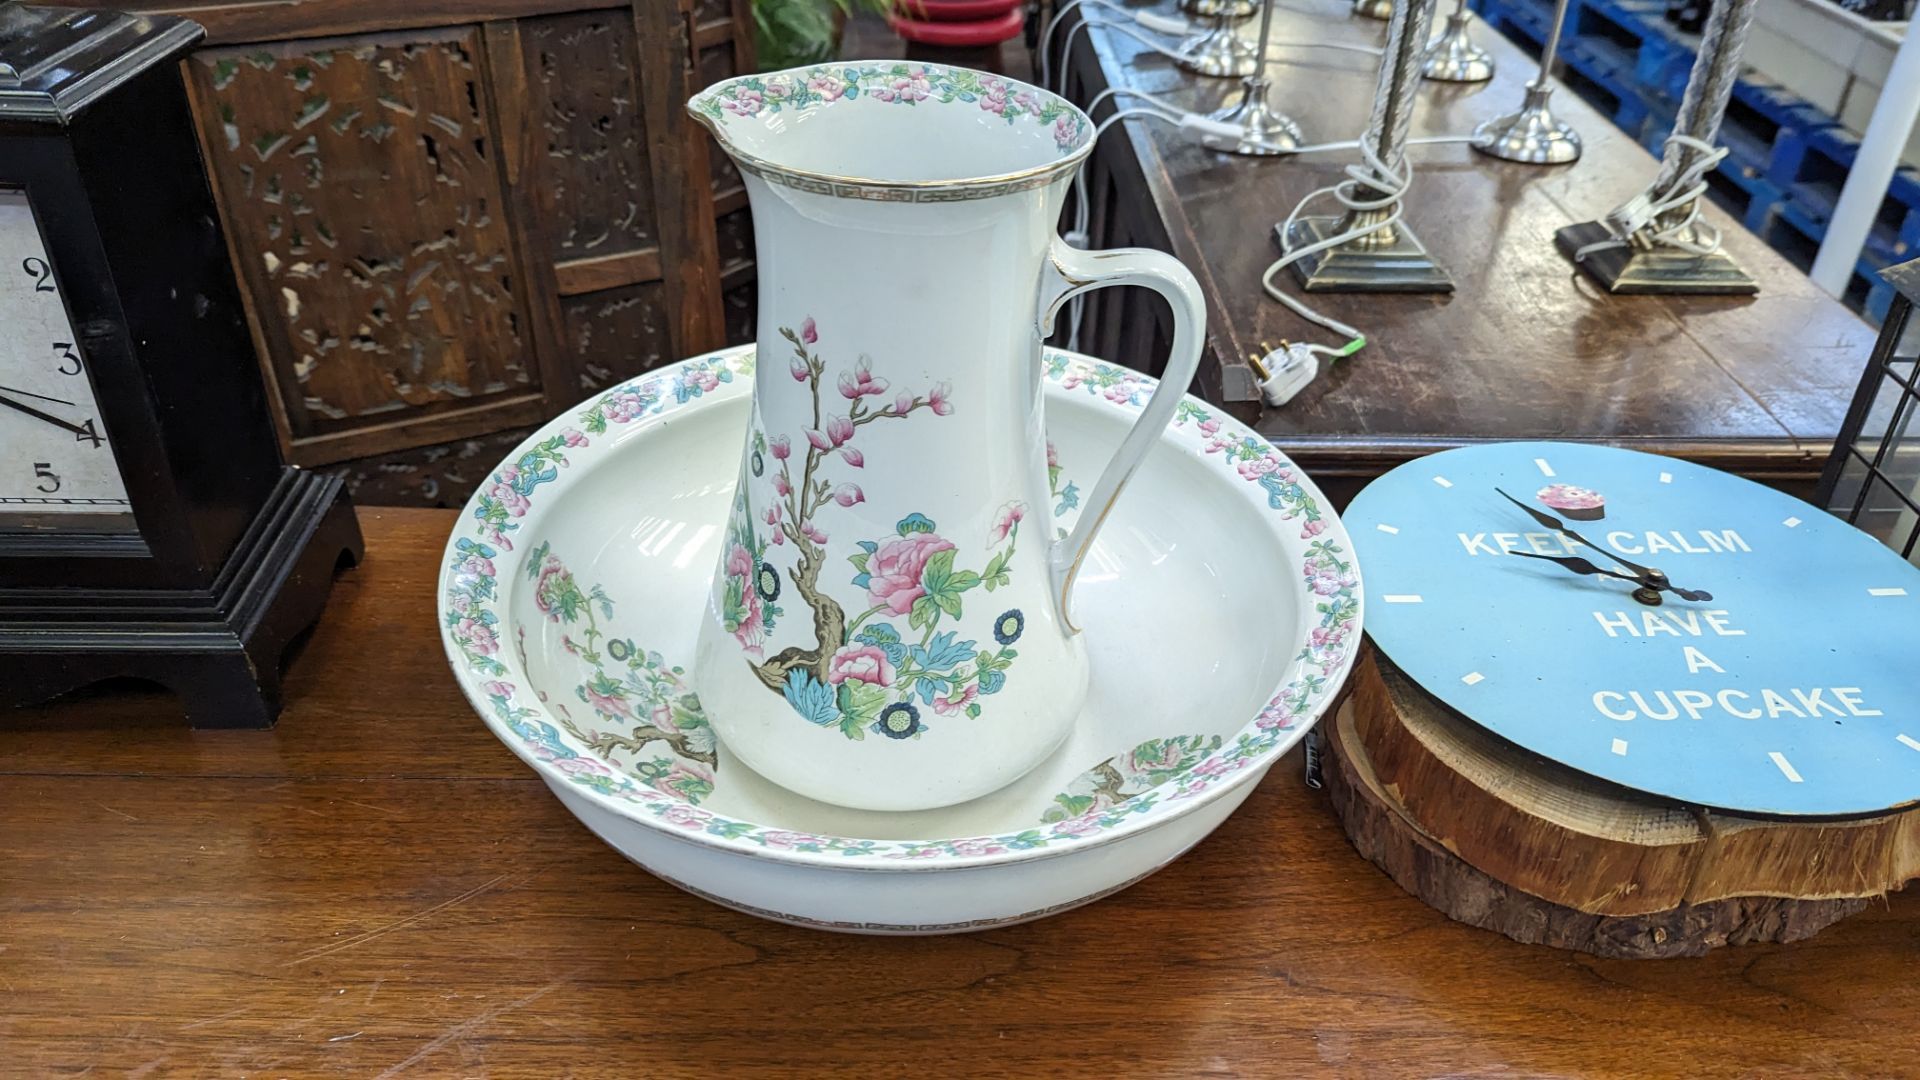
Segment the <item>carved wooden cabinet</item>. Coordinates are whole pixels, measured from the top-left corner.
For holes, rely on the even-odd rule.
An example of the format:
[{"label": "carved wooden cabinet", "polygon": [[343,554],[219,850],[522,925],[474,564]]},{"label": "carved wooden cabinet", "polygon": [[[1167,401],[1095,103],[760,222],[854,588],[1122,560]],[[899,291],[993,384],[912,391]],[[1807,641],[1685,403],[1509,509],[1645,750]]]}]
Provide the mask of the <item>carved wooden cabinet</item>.
[{"label": "carved wooden cabinet", "polygon": [[610,8],[555,0],[304,0],[269,5],[218,0],[63,0],[74,5],[170,11],[206,25],[209,43],[184,62],[184,73],[287,456],[300,465],[345,467],[359,502],[457,505],[522,435],[597,389],[682,356],[753,336],[753,240],[740,178],[682,107],[693,90],[751,66],[747,0],[639,0]]}]

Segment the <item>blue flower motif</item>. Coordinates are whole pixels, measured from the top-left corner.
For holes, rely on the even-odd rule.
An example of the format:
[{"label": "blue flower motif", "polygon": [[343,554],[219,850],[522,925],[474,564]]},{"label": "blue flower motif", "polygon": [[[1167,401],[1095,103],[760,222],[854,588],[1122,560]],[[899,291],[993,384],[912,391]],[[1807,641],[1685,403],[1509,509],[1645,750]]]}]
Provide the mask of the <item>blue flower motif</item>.
[{"label": "blue flower motif", "polygon": [[976,644],[973,640],[955,642],[956,631],[948,631],[935,635],[925,646],[917,645],[912,648],[912,657],[921,667],[929,671],[937,671],[949,669],[971,658]]},{"label": "blue flower motif", "polygon": [[1025,617],[1019,609],[1009,609],[995,620],[993,632],[996,641],[1003,646],[1012,645],[1019,639],[1024,631]]},{"label": "blue flower motif", "polygon": [[918,710],[911,703],[901,702],[889,706],[883,710],[870,729],[876,733],[894,739],[905,739],[913,736],[924,730]]},{"label": "blue flower motif", "polygon": [[796,668],[789,671],[782,693],[796,712],[811,723],[820,726],[828,726],[839,722],[840,714],[833,689],[817,680],[808,670]]},{"label": "blue flower motif", "polygon": [[899,535],[903,537],[916,533],[931,533],[935,531],[935,522],[920,513],[916,512],[908,515],[897,523],[896,529]]},{"label": "blue flower motif", "polygon": [[903,644],[899,633],[889,624],[872,624],[861,630],[855,640],[878,647],[887,657],[890,663],[897,665],[903,662],[907,655],[907,647]]}]

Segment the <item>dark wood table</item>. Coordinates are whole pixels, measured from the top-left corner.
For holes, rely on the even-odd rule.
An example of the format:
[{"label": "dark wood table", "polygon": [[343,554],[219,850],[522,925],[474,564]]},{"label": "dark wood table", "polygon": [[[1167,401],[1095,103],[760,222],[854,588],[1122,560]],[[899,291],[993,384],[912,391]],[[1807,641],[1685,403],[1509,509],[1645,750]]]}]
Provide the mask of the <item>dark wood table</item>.
[{"label": "dark wood table", "polygon": [[1451,922],[1406,894],[1350,849],[1323,796],[1303,787],[1298,759],[1283,761],[1218,833],[1159,874],[1105,901],[1034,924],[936,940],[857,938],[777,926],[689,897],[629,864],[577,823],[470,711],[447,672],[433,622],[435,577],[452,511],[363,512],[368,559],[339,580],[329,611],[290,673],[285,716],[272,732],[186,731],[170,698],[122,692],[0,718],[0,1075],[341,1076],[1130,1075],[1755,1075],[1910,1075],[1920,1048],[1920,896],[1898,895],[1802,944],[1730,949],[1698,960],[1625,963],[1525,946]]},{"label": "dark wood table", "polygon": [[[1168,124],[1131,118],[1107,134],[1092,169],[1095,247],[1141,244],[1170,251],[1191,266],[1210,297],[1209,364],[1202,393],[1233,407],[1329,486],[1331,494],[1420,454],[1483,439],[1552,438],[1606,441],[1684,457],[1805,491],[1824,461],[1866,359],[1874,331],[1717,207],[1707,214],[1726,234],[1725,247],[1761,284],[1757,298],[1616,297],[1604,293],[1556,250],[1552,234],[1561,226],[1602,216],[1653,178],[1654,158],[1573,93],[1561,87],[1552,107],[1585,138],[1585,156],[1572,166],[1531,166],[1494,160],[1461,144],[1415,147],[1406,221],[1456,280],[1453,295],[1317,294],[1309,302],[1365,331],[1371,344],[1281,409],[1261,409],[1245,356],[1287,339],[1340,344],[1263,294],[1258,279],[1278,253],[1271,230],[1308,191],[1334,182],[1359,155],[1350,151],[1277,159],[1242,158],[1209,150]],[[1358,53],[1289,47],[1270,68],[1275,102],[1301,122],[1309,144],[1356,139],[1364,128],[1378,60]],[[1095,26],[1080,35],[1069,71],[1070,96],[1084,103],[1112,84],[1140,89],[1206,112],[1238,93],[1239,81],[1196,77],[1118,33]],[[1516,108],[1537,63],[1502,36],[1476,23],[1476,38],[1496,57],[1497,77],[1481,85],[1423,83],[1413,135],[1466,134],[1480,121]],[[1158,300],[1108,290],[1089,303],[1083,346],[1098,355],[1154,370],[1167,343]],[[1385,23],[1349,16],[1347,0],[1283,0],[1275,18],[1274,40],[1380,44]],[[1128,5],[1171,13],[1171,0]]]}]

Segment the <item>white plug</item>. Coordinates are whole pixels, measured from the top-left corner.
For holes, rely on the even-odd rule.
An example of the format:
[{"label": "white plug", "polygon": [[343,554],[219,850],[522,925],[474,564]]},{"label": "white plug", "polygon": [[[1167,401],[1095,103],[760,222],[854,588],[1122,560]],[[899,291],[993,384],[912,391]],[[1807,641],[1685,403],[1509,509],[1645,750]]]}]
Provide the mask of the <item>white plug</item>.
[{"label": "white plug", "polygon": [[1136,12],[1133,17],[1138,26],[1156,32],[1176,36],[1185,36],[1191,29],[1191,24],[1183,18],[1162,15],[1151,12]]},{"label": "white plug", "polygon": [[1214,119],[1203,114],[1189,112],[1182,114],[1178,122],[1178,128],[1194,130],[1226,140],[1237,142],[1245,138],[1246,132],[1242,125]]},{"label": "white plug", "polygon": [[1307,343],[1288,343],[1269,352],[1262,358],[1255,358],[1252,366],[1259,377],[1263,401],[1269,406],[1278,407],[1290,401],[1316,378],[1320,370],[1319,358]]}]

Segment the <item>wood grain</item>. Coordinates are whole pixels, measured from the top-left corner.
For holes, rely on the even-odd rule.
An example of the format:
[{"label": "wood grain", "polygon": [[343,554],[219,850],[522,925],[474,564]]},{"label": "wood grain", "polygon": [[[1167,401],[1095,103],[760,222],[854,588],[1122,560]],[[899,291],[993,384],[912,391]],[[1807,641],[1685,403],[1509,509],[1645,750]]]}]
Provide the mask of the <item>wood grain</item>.
[{"label": "wood grain", "polygon": [[1302,786],[1297,756],[1281,762],[1240,811],[1190,854],[1137,886],[1086,908],[1029,925],[940,940],[853,939],[768,924],[689,897],[635,869],[572,820],[538,781],[489,735],[452,686],[433,627],[433,590],[452,511],[363,511],[368,559],[337,582],[329,612],[288,673],[286,713],[272,732],[188,732],[165,697],[120,694],[0,717],[0,1033],[8,1072],[27,1076],[94,1075],[643,1075],[1248,1075],[1905,1075],[1920,1047],[1910,1019],[1920,1007],[1920,901],[1901,893],[1798,945],[1735,947],[1693,961],[1621,962],[1527,946],[1453,922],[1409,895],[1351,850],[1323,797]]},{"label": "wood grain", "polygon": [[[1810,485],[1825,457],[1874,336],[1868,326],[1716,207],[1707,215],[1726,232],[1726,248],[1762,285],[1758,298],[1617,297],[1601,293],[1553,248],[1554,229],[1601,215],[1649,181],[1653,158],[1576,95],[1563,89],[1552,105],[1586,139],[1583,159],[1562,169],[1501,162],[1456,145],[1415,147],[1406,221],[1456,280],[1453,296],[1315,295],[1316,308],[1364,328],[1370,345],[1277,410],[1257,407],[1244,358],[1286,339],[1328,340],[1260,290],[1260,273],[1279,254],[1270,231],[1309,190],[1337,181],[1351,153],[1250,160],[1208,150],[1168,125],[1130,118],[1105,137],[1090,174],[1095,200],[1094,246],[1140,244],[1169,250],[1193,268],[1209,297],[1209,369],[1201,383],[1207,396],[1228,403],[1319,478],[1367,478],[1414,456],[1482,439],[1551,438],[1602,440],[1680,456],[1787,484]],[[1303,124],[1309,144],[1352,138],[1364,128],[1376,60],[1366,55],[1288,46],[1276,53],[1274,102]],[[1077,41],[1071,96],[1083,102],[1110,85],[1125,85],[1207,112],[1238,91],[1236,80],[1195,79],[1121,34],[1094,28]],[[1497,77],[1479,86],[1423,84],[1413,136],[1457,135],[1518,104],[1534,63],[1513,44],[1479,24],[1473,33],[1496,59]],[[1378,45],[1385,24],[1349,16],[1345,0],[1306,0],[1277,8],[1274,39]],[[1088,305],[1099,355],[1150,369],[1164,362],[1155,344],[1137,332],[1121,333],[1112,311],[1138,307],[1136,298],[1113,290]],[[1171,0],[1126,5],[1171,12]]]},{"label": "wood grain", "polygon": [[1467,721],[1419,688],[1375,650],[1356,665],[1352,697],[1356,746],[1404,816],[1474,868],[1537,897],[1580,912],[1617,916],[1645,915],[1737,897],[1774,896],[1801,900],[1878,897],[1920,875],[1920,809],[1844,821],[1793,823],[1692,808],[1600,781],[1520,748]]}]

